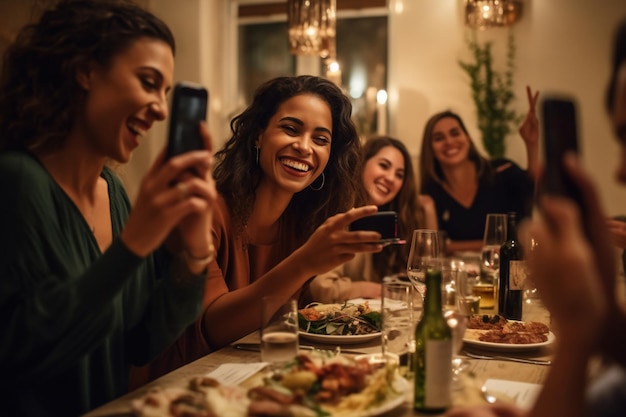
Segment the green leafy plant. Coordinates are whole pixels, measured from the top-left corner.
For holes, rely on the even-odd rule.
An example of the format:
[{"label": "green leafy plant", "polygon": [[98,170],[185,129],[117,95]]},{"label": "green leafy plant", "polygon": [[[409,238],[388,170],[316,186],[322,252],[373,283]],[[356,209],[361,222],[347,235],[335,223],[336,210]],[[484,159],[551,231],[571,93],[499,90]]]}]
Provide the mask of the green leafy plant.
[{"label": "green leafy plant", "polygon": [[514,36],[509,32],[507,47],[506,65],[503,72],[495,70],[493,65],[492,42],[479,44],[475,38],[467,39],[467,44],[472,54],[473,62],[467,62],[459,61],[459,65],[469,75],[472,97],[476,107],[478,126],[482,134],[482,142],[485,149],[491,157],[504,157],[506,150],[506,136],[514,130],[517,124],[521,122],[522,116],[510,108],[515,96],[512,89],[515,51]]}]

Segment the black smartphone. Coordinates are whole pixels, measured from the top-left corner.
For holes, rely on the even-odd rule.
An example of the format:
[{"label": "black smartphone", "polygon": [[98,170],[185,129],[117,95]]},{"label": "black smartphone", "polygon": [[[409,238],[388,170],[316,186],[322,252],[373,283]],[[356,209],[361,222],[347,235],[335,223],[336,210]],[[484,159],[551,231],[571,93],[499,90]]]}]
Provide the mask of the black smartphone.
[{"label": "black smartphone", "polygon": [[397,213],[394,211],[381,211],[354,221],[349,225],[349,230],[353,231],[360,230],[364,230],[375,231],[381,234],[381,241],[376,242],[384,245],[393,244],[403,244],[407,242],[398,238],[397,217]]},{"label": "black smartphone", "polygon": [[208,106],[208,91],[203,86],[187,82],[180,82],[175,85],[173,92],[167,149],[167,158],[189,151],[200,149],[205,149],[204,143],[199,130],[199,123],[205,120]]},{"label": "black smartphone", "polygon": [[577,115],[576,104],[572,98],[564,96],[546,96],[541,102],[541,109],[543,128],[544,158],[545,166],[541,186],[541,192],[568,197],[573,200],[582,208],[582,198],[579,190],[567,173],[563,165],[563,155],[568,151],[579,152],[578,143]]}]

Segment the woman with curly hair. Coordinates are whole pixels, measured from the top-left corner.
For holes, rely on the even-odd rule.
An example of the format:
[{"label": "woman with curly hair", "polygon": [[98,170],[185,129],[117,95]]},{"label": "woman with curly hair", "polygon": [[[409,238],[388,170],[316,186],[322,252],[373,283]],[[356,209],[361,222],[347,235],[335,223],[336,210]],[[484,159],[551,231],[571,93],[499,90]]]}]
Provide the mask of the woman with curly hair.
[{"label": "woman with curly hair", "polygon": [[[173,82],[175,44],[171,32],[162,21],[132,3],[119,1],[66,0],[44,13],[39,21],[24,28],[5,54],[0,84],[0,226],[0,302],[2,338],[0,345],[0,399],[4,416],[77,416],[128,392],[129,366],[145,364],[169,346],[200,312],[206,268],[212,256],[209,228],[217,192],[210,173],[212,157],[209,150],[191,152],[166,160],[162,152],[144,177],[132,211],[121,181],[107,162],[125,163],[153,124],[168,117],[167,94]],[[208,148],[210,139],[206,130],[198,126]],[[193,169],[197,176],[186,174]]]},{"label": "woman with curly hair", "polygon": [[[430,196],[418,195],[415,174],[410,154],[403,143],[397,139],[385,136],[369,138],[362,147],[363,165],[361,179],[368,196],[368,204],[377,205],[380,211],[395,211],[398,215],[398,237],[410,242],[413,230],[420,228],[438,229],[434,204]],[[364,253],[359,254],[349,262],[341,265],[333,270],[317,276],[309,285],[313,300],[325,303],[336,303],[355,298],[379,298],[381,294],[381,282],[385,276],[400,273],[405,273],[410,245],[389,245],[380,252],[372,254]]]},{"label": "woman with curly hair", "polygon": [[218,255],[209,267],[202,315],[169,352],[148,367],[137,371],[136,383],[141,384],[183,364],[224,346],[260,328],[261,298],[267,295],[279,296],[286,300],[292,297],[302,299],[301,304],[311,301],[302,292],[303,285],[312,277],[351,259],[359,252],[376,252],[382,249],[381,245],[369,243],[380,239],[380,233],[369,231],[348,231],[348,224],[355,220],[377,211],[376,205],[353,208],[360,203],[359,185],[353,174],[360,169],[360,141],[352,121],[350,101],[335,84],[323,78],[312,76],[277,77],[259,87],[250,106],[231,121],[232,137],[216,155],[215,177],[219,195],[211,234]]}]

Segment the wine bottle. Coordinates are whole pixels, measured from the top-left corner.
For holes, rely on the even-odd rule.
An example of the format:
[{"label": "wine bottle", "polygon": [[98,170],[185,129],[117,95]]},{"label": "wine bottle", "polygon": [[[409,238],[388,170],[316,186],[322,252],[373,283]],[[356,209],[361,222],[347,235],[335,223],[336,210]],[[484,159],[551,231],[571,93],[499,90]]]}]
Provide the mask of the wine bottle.
[{"label": "wine bottle", "polygon": [[499,290],[498,311],[500,315],[512,320],[522,320],[523,290],[526,272],[522,249],[517,238],[517,224],[515,212],[508,212],[507,239],[500,249],[500,271]]},{"label": "wine bottle", "polygon": [[441,270],[429,269],[426,273],[426,291],[422,316],[416,328],[415,335],[415,349],[413,365],[414,375],[414,410],[425,413],[441,413],[451,406],[452,356],[452,332],[442,312],[442,275]]}]

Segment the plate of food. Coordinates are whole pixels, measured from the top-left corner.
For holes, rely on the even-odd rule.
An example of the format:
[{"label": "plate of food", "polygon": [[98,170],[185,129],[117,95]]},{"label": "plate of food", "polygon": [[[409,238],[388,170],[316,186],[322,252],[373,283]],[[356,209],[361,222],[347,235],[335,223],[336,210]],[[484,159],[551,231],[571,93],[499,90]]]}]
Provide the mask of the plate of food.
[{"label": "plate of food", "polygon": [[486,315],[477,314],[469,318],[463,340],[466,344],[477,347],[494,350],[520,351],[535,350],[543,347],[548,346],[554,342],[555,336],[544,323],[529,321],[529,322],[510,320],[498,315]]},{"label": "plate of food", "polygon": [[316,342],[330,344],[355,344],[367,342],[381,337],[382,317],[380,311],[371,309],[366,299],[363,303],[348,302],[332,304],[313,303],[298,311],[299,331],[301,337]]},{"label": "plate of food", "polygon": [[[187,387],[154,388],[131,403],[134,414],[139,417],[172,416],[171,410],[184,411],[186,416],[205,416],[209,415],[239,417],[254,415],[288,415],[304,417],[332,416],[337,417],[372,417],[379,416],[398,407],[404,402],[410,387],[406,379],[399,376],[394,365],[386,364],[372,364],[365,360],[358,360],[341,355],[318,352],[298,355],[287,367],[277,371],[260,373],[238,385],[227,385],[207,376],[199,376],[190,379]],[[342,380],[341,384],[331,383],[338,378]]]}]

